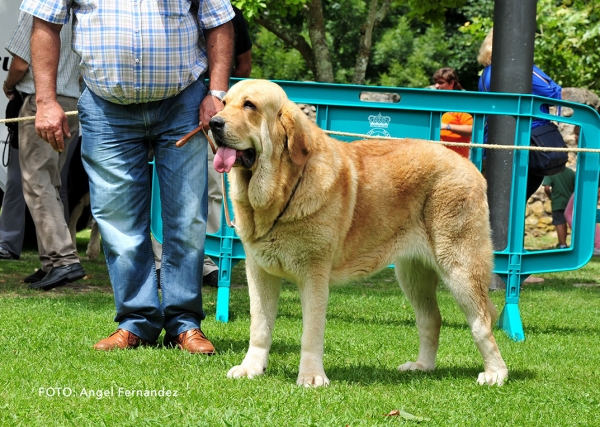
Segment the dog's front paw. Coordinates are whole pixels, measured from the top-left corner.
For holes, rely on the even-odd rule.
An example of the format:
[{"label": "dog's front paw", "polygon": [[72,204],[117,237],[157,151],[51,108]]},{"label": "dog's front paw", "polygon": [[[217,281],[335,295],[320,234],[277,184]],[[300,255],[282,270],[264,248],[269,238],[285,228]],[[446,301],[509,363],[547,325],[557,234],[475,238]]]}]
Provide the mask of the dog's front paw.
[{"label": "dog's front paw", "polygon": [[400,371],[413,371],[417,370],[422,371],[430,371],[434,369],[434,367],[425,366],[425,365],[419,362],[415,362],[409,361],[399,366],[398,369]]},{"label": "dog's front paw", "polygon": [[297,384],[301,386],[308,387],[316,387],[327,386],[331,383],[323,371],[323,373],[316,374],[318,373],[301,373],[298,375]]},{"label": "dog's front paw", "polygon": [[227,374],[227,378],[242,378],[246,377],[250,379],[264,374],[264,369],[260,368],[243,366],[244,365],[238,365],[231,368]]},{"label": "dog's front paw", "polygon": [[499,369],[499,370],[487,372],[483,372],[479,374],[477,382],[480,385],[492,385],[496,384],[501,387],[505,381],[508,377],[508,369]]}]

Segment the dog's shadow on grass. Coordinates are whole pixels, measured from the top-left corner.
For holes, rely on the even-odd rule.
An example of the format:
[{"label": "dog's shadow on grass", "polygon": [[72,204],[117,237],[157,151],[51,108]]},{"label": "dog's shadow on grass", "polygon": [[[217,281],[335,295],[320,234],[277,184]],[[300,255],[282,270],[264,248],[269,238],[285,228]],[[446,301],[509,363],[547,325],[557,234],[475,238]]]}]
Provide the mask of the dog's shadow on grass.
[{"label": "dog's shadow on grass", "polygon": [[[366,386],[371,386],[375,384],[405,384],[424,381],[471,380],[475,383],[479,374],[483,370],[483,366],[458,367],[454,366],[449,367],[441,366],[430,372],[414,371],[401,372],[396,369],[381,365],[375,360],[371,363],[354,363],[341,366],[327,361],[328,356],[326,352],[325,357],[325,373],[333,383]],[[300,349],[300,344],[278,341],[274,341],[271,348],[269,366],[265,375],[276,375],[287,381],[295,382],[297,380]],[[230,351],[240,355],[239,361],[240,363],[248,348],[248,340],[226,340],[221,348],[228,347]],[[537,373],[532,370],[509,370],[509,383],[529,381],[537,377]],[[290,355],[298,356],[294,364],[284,360]]]},{"label": "dog's shadow on grass", "polygon": [[[326,375],[333,384],[342,384],[369,387],[377,384],[386,385],[397,385],[432,382],[454,381],[467,380],[476,384],[477,378],[483,367],[442,367],[430,372],[412,371],[401,372],[396,369],[381,366],[360,364],[361,365],[331,366],[325,365]],[[289,366],[278,366],[272,362],[267,370],[267,375],[277,375],[288,381],[295,382],[298,374],[297,368],[291,370]],[[509,378],[506,384],[529,381],[536,378],[537,374],[531,370],[509,371]]]},{"label": "dog's shadow on grass", "polygon": [[544,326],[528,323],[525,328],[525,336],[529,333],[539,335],[543,334],[554,335],[583,335],[587,336],[590,334],[600,334],[600,327],[592,328],[585,326],[580,327],[568,326],[558,326],[556,325]]},{"label": "dog's shadow on grass", "polygon": [[[225,348],[234,353],[244,355],[248,349],[249,345],[249,339],[222,339],[215,337],[210,337],[214,345],[218,348]],[[299,355],[301,350],[300,343],[292,343],[278,340],[275,338],[273,342],[269,353],[281,355],[283,356],[291,354]]]}]

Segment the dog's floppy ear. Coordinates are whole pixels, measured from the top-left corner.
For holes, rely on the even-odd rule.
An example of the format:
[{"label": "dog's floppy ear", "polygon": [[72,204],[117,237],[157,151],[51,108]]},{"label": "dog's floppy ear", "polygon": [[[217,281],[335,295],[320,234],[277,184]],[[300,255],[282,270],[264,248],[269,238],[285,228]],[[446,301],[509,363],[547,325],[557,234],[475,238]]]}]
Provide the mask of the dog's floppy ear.
[{"label": "dog's floppy ear", "polygon": [[304,114],[295,104],[290,101],[284,105],[279,114],[279,119],[285,131],[287,139],[287,146],[289,151],[290,157],[294,164],[301,166],[305,164],[310,152],[311,138],[309,133],[311,128],[307,122],[308,118]]}]

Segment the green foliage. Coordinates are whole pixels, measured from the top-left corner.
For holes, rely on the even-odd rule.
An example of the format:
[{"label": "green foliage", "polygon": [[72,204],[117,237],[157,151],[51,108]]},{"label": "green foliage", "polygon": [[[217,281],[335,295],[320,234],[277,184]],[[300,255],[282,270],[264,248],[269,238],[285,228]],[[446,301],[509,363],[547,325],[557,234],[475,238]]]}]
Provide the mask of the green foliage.
[{"label": "green foliage", "polygon": [[[534,62],[563,87],[582,87],[598,91],[600,87],[600,53],[598,49],[600,42],[600,16],[593,7],[593,2],[583,1],[572,1],[538,0],[538,7]],[[478,9],[468,5],[463,8],[468,18],[468,23],[459,27],[460,36],[453,37],[457,44],[467,50],[473,47],[472,52],[476,58],[478,48],[489,30],[493,25],[493,9]],[[461,76],[467,75],[463,71],[471,66],[468,60],[454,67],[461,71]]]},{"label": "green foliage", "polygon": [[257,15],[261,15],[266,12],[275,16],[284,18],[288,16],[294,16],[300,12],[308,0],[290,0],[280,1],[250,0],[235,0],[231,2],[245,13],[243,14],[249,19]]},{"label": "green foliage", "polygon": [[246,19],[251,19],[258,14],[259,11],[265,8],[266,5],[262,1],[250,0],[238,0],[236,1],[231,1],[231,3],[240,9],[243,13]]},{"label": "green foliage", "polygon": [[468,90],[477,90],[478,79],[482,68],[476,61],[481,44],[491,28],[493,27],[493,0],[471,1],[462,8],[458,9],[451,17],[446,26],[452,48],[452,57],[448,65],[457,70],[463,87]]},{"label": "green foliage", "polygon": [[549,0],[538,0],[538,30],[535,43],[535,63],[564,87],[585,87],[592,90],[600,91],[600,52],[598,48],[600,44],[600,16],[593,2],[573,2],[573,6],[557,5],[555,1]]},{"label": "green foliage", "polygon": [[[494,0],[447,0],[442,2],[425,0],[393,0],[391,8],[384,20],[373,32],[373,46],[366,74],[367,84],[393,86],[422,87],[431,84],[431,76],[438,67],[448,66],[456,69],[466,90],[476,90],[478,77],[481,67],[476,60],[480,44],[493,24]],[[592,0],[538,0],[538,28],[535,44],[535,63],[564,87],[585,87],[596,91],[600,90],[600,12]],[[335,0],[323,2],[326,32],[335,81],[339,83],[351,83],[358,49],[358,43],[368,4],[368,0]],[[260,32],[254,49],[255,61],[253,76],[274,77],[289,80],[304,80],[314,78],[291,46],[286,46],[276,38],[267,38]],[[245,13],[260,13],[263,18],[272,20],[298,33],[306,34],[305,14],[299,12],[307,5],[307,0],[287,0],[280,2],[261,0],[242,0],[234,2],[239,6],[243,5]]]},{"label": "green foliage", "polygon": [[360,28],[364,23],[364,18],[366,15],[366,2],[361,0],[340,0],[332,2],[324,2],[324,7],[325,27],[327,34],[327,38],[330,49],[330,56],[335,72],[335,81],[338,83],[351,83],[358,49],[358,45],[360,37]]},{"label": "green foliage", "polygon": [[[432,75],[438,69],[446,65],[449,55],[448,45],[444,38],[443,28],[437,27],[430,27],[421,35],[416,35],[410,43],[408,39],[409,33],[404,33],[406,43],[399,43],[398,48],[392,54],[393,43],[378,43],[374,50],[374,62],[379,62],[388,57],[388,70],[380,75],[380,84],[384,86],[419,87],[425,87],[432,84]],[[383,38],[383,41],[394,40],[391,34]]]},{"label": "green foliage", "polygon": [[408,16],[411,18],[427,21],[436,24],[444,22],[446,13],[450,10],[463,6],[468,0],[446,0],[442,1],[428,0],[395,0],[395,4],[408,5],[410,11]]},{"label": "green foliage", "polygon": [[401,62],[410,55],[414,48],[415,35],[409,19],[405,16],[401,16],[395,26],[386,29],[375,44],[372,52],[371,67],[376,70],[383,71],[391,61]]},{"label": "green foliage", "polygon": [[261,64],[258,66],[253,66],[251,77],[258,78],[276,80],[287,80],[300,81],[313,80],[312,72],[306,68],[306,64],[299,52],[286,46],[277,36],[261,27],[254,35],[253,45],[253,64]]}]

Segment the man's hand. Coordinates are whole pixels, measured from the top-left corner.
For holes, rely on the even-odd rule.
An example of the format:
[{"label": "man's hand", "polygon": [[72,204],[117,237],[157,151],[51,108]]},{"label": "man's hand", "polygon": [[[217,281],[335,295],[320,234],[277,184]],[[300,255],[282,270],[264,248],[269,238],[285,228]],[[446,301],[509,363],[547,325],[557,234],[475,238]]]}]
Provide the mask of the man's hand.
[{"label": "man's hand", "polygon": [[13,87],[12,89],[7,86],[7,82],[5,81],[4,80],[3,86],[3,90],[5,95],[9,100],[13,100],[15,96],[15,88]]},{"label": "man's hand", "polygon": [[56,152],[62,152],[64,149],[64,137],[71,137],[68,121],[67,117],[59,103],[55,101],[42,105],[38,104],[35,123],[37,135],[49,143]]},{"label": "man's hand", "polygon": [[210,119],[216,114],[221,111],[224,107],[223,103],[217,98],[213,96],[207,94],[203,100],[200,107],[200,123],[202,123],[202,126],[205,131],[208,132]]}]

